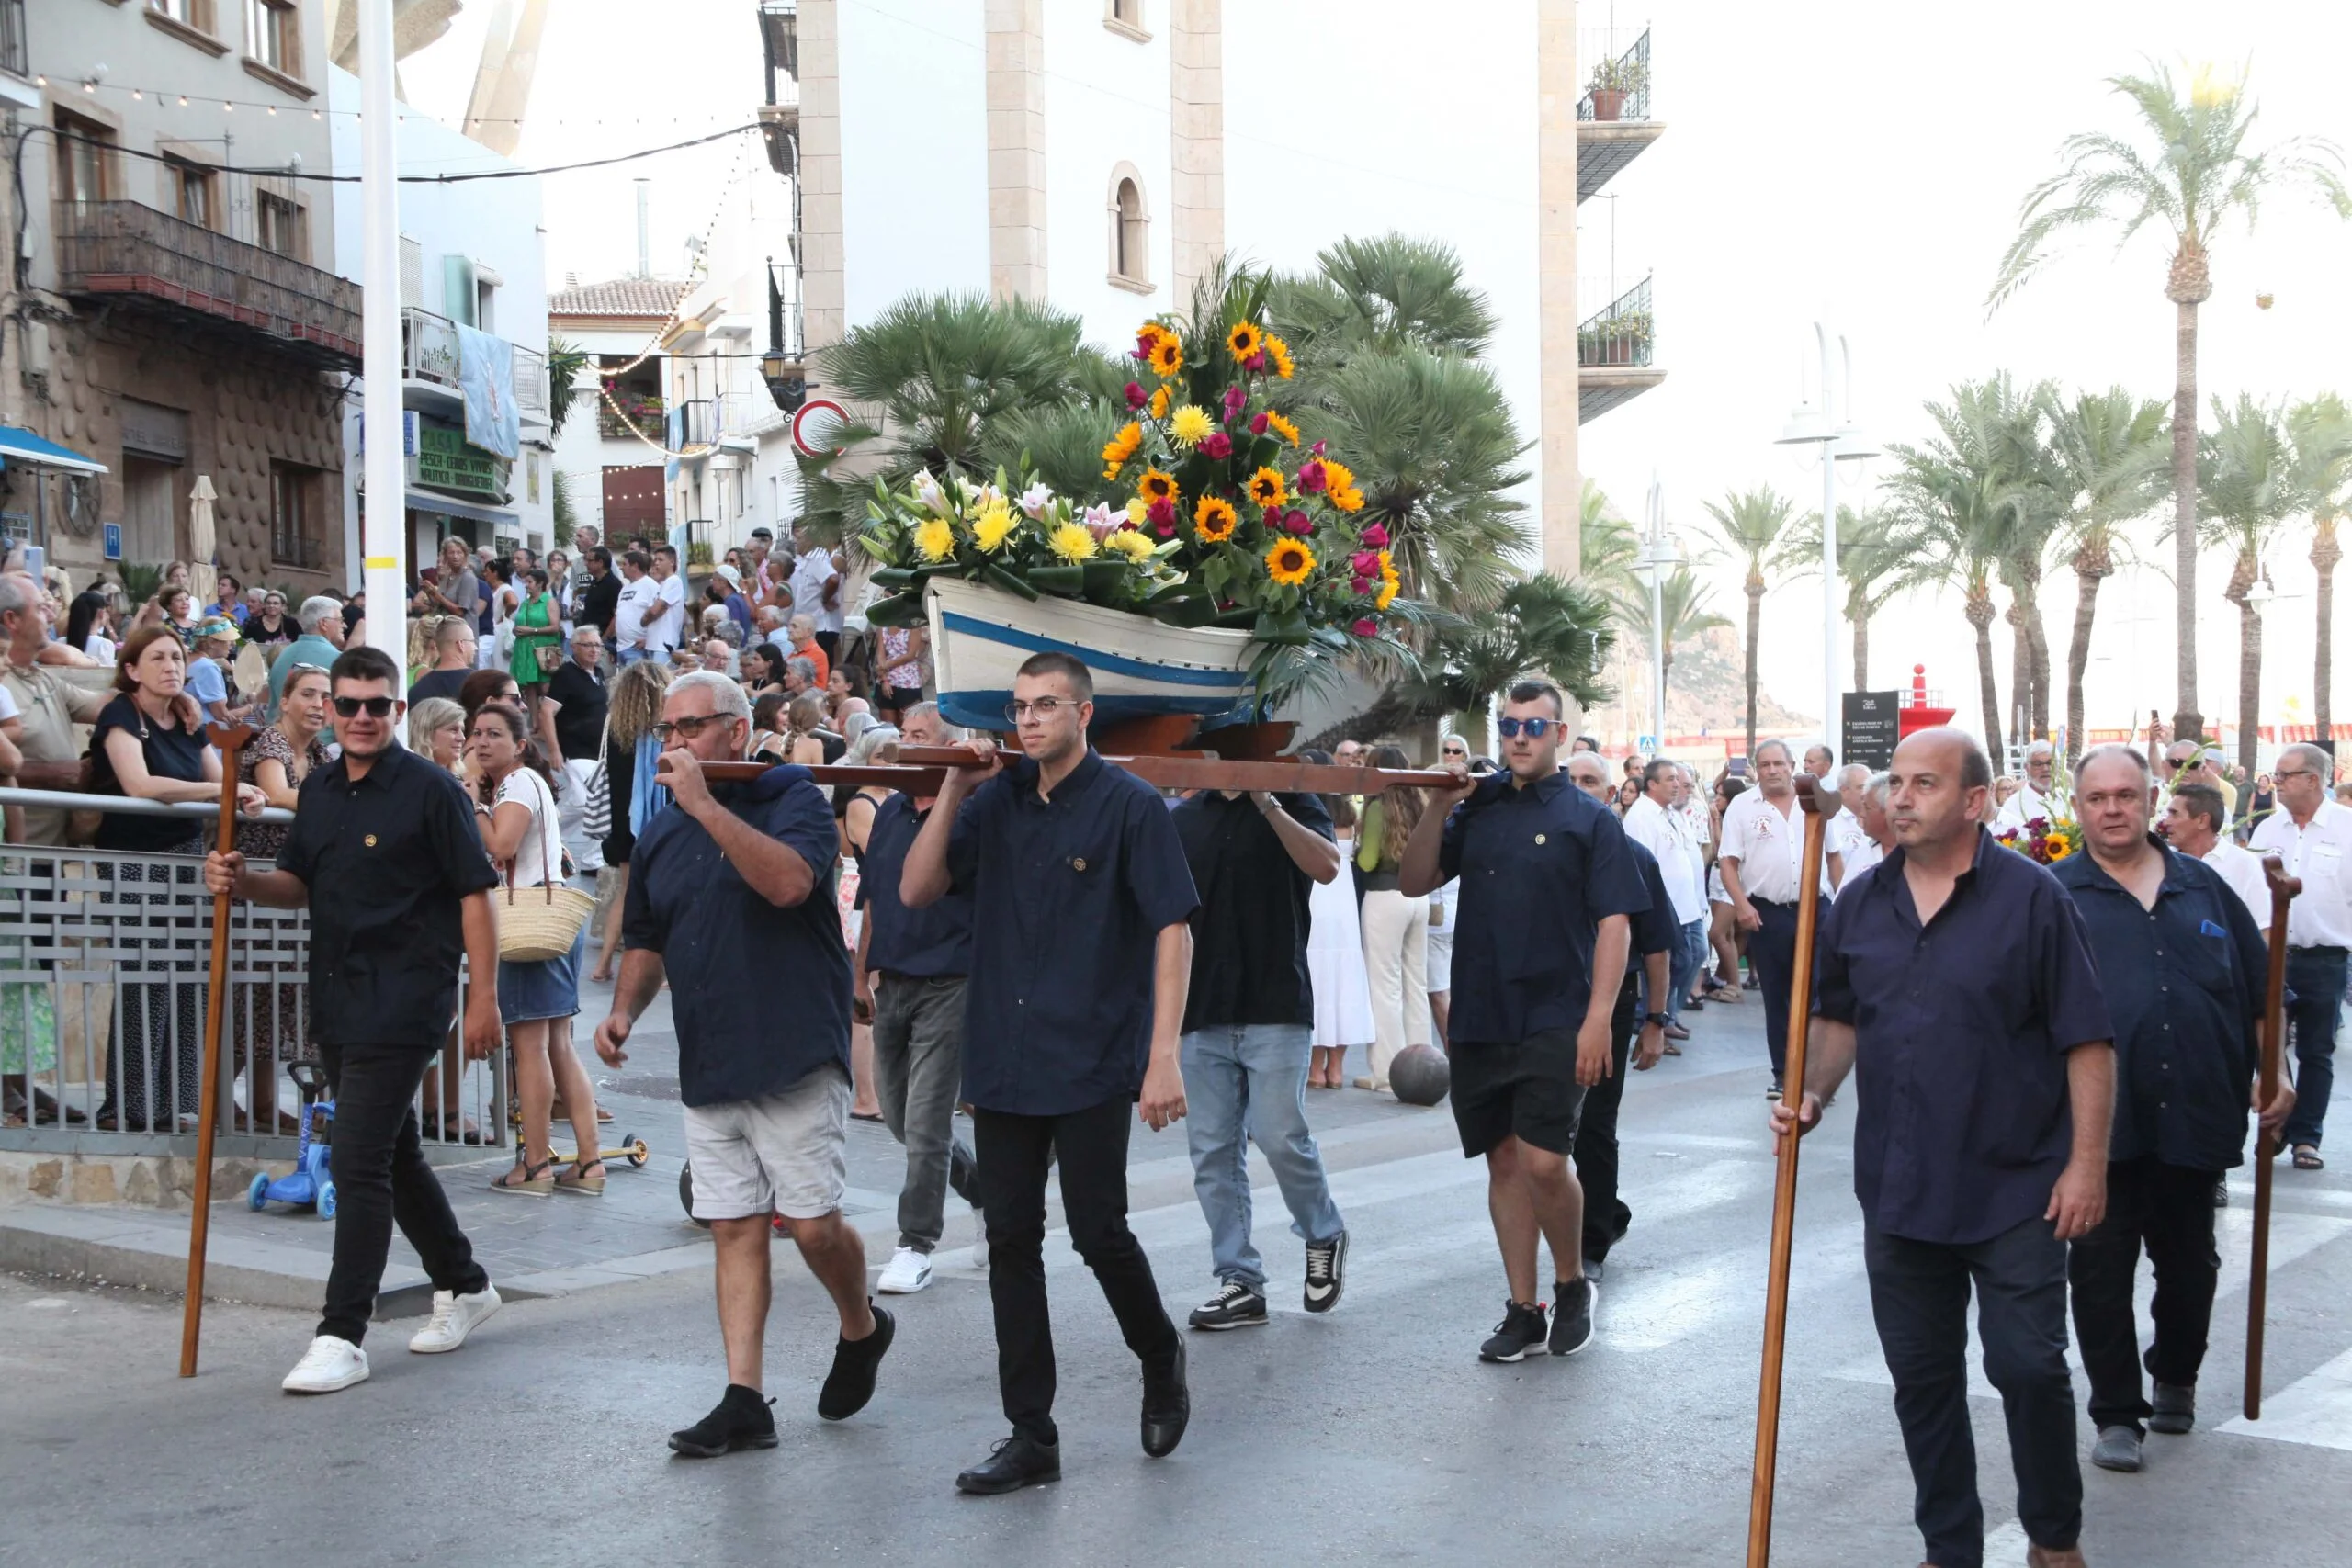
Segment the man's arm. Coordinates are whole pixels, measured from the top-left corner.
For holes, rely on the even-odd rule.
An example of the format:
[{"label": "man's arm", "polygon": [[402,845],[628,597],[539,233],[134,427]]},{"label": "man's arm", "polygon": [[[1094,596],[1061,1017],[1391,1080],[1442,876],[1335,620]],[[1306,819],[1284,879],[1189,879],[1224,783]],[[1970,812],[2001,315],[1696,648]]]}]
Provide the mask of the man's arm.
[{"label": "man's arm", "polygon": [[[1604,917],[1597,925],[1587,1013],[1577,1032],[1576,1074],[1578,1084],[1589,1089],[1612,1074],[1610,1023],[1630,952],[1631,924],[1629,916],[1619,914]],[[1609,976],[1619,977],[1616,984],[1601,984]]]},{"label": "man's arm", "polygon": [[461,901],[462,933],[469,976],[463,1025],[465,1056],[470,1060],[487,1060],[500,1043],[503,1028],[495,982],[498,967],[496,917],[487,889],[466,895]]},{"label": "man's arm", "polygon": [[853,969],[854,980],[854,1001],[861,1005],[870,1019],[873,1001],[868,961],[869,942],[874,922],[870,913],[859,922],[859,933],[854,954]]},{"label": "man's arm", "polygon": [[[1469,796],[1478,782],[1458,762],[1450,766],[1457,780],[1454,787],[1431,791],[1427,806],[1408,838],[1398,869],[1398,890],[1408,898],[1419,898],[1435,891],[1445,880],[1441,864],[1446,824],[1455,806]],[[1622,968],[1624,952],[1621,949],[1618,960]]]},{"label": "man's arm", "polygon": [[2079,1237],[2098,1224],[2105,1214],[2106,1179],[2114,1098],[2114,1052],[2110,1043],[2099,1042],[2076,1045],[2067,1055],[2067,1074],[2073,1122],[2073,1146],[2067,1164],[2052,1192],[2045,1216],[2055,1223],[2057,1240],[2066,1241]]},{"label": "man's arm", "polygon": [[270,908],[295,908],[306,906],[308,898],[307,886],[301,878],[288,870],[273,870],[266,873],[251,870],[242,852],[222,853],[215,850],[207,856],[204,877],[208,891],[217,894],[226,890],[232,898]]},{"label": "man's arm", "polygon": [[[1631,1065],[1634,1070],[1647,1071],[1663,1056],[1665,1041],[1663,1026],[1644,1019],[1637,1034],[1635,1049]],[[1661,951],[1643,955],[1643,967],[1649,998],[1663,998],[1669,997],[1670,973],[1668,953]]]},{"label": "man's arm", "polygon": [[1752,931],[1760,928],[1760,916],[1746,894],[1739,874],[1741,863],[1740,857],[1719,852],[1716,863],[1720,869],[1725,890],[1731,900],[1738,925]]},{"label": "man's arm", "polygon": [[699,763],[689,752],[664,751],[657,768],[657,780],[670,788],[674,804],[706,829],[727,859],[752,889],[776,908],[794,908],[805,901],[819,884],[818,873],[797,848],[765,834],[712,798]]},{"label": "man's arm", "polygon": [[616,1068],[627,1062],[625,1046],[636,1020],[660,991],[664,978],[664,964],[661,954],[651,948],[631,947],[625,949],[609,1014],[594,1030],[594,1043],[601,1060]]},{"label": "man's arm", "polygon": [[909,908],[926,908],[947,895],[953,888],[948,852],[956,818],[974,787],[1001,769],[992,739],[967,743],[987,760],[985,768],[953,768],[946,770],[941,793],[907,854],[901,874],[900,902]]},{"label": "man's arm", "polygon": [[1186,1115],[1186,1104],[1179,1057],[1182,1021],[1187,998],[1193,945],[1189,921],[1180,921],[1161,929],[1157,937],[1154,969],[1154,1010],[1150,1048],[1138,1107],[1140,1118],[1156,1132]]},{"label": "man's arm", "polygon": [[1342,863],[1338,843],[1291,817],[1272,794],[1258,791],[1251,796],[1296,868],[1319,884],[1329,884],[1337,878]]}]

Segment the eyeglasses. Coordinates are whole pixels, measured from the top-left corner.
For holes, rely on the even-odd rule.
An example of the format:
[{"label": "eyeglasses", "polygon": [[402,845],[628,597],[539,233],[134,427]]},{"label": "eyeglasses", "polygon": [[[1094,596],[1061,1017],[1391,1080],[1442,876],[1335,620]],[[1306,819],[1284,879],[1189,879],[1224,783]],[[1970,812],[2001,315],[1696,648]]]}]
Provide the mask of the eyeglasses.
[{"label": "eyeglasses", "polygon": [[729,718],[734,716],[714,714],[686,716],[675,721],[661,721],[652,726],[652,734],[656,739],[666,744],[673,735],[681,736],[689,740],[695,739],[711,725]]},{"label": "eyeglasses", "polygon": [[369,717],[381,718],[389,716],[396,700],[388,694],[363,698],[337,696],[333,699],[334,710],[340,716],[347,719],[357,716],[364,709]]},{"label": "eyeglasses", "polygon": [[1041,721],[1048,721],[1062,708],[1074,708],[1080,705],[1077,702],[1047,697],[1030,702],[1013,701],[1005,705],[1003,712],[1008,720],[1017,725],[1033,715]]},{"label": "eyeglasses", "polygon": [[2278,770],[2273,776],[2276,781],[2297,777],[2309,777],[2317,778],[2321,776],[2316,770],[2298,769],[2294,770]]},{"label": "eyeglasses", "polygon": [[1505,717],[1498,720],[1497,727],[1499,733],[1506,739],[1518,738],[1523,734],[1529,739],[1539,740],[1563,721],[1542,717],[1516,718]]},{"label": "eyeglasses", "polygon": [[1442,747],[1442,753],[1446,756],[1458,757],[1467,757],[1466,747],[1450,744]]},{"label": "eyeglasses", "polygon": [[331,674],[328,667],[306,661],[296,661],[289,666],[288,678],[305,673]]}]

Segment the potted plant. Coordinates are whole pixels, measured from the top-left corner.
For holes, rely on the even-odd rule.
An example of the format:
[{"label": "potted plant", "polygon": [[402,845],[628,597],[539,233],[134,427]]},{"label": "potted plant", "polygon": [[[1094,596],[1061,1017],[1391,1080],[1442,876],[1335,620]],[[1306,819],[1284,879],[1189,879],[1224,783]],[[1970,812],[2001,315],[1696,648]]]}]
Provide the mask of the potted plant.
[{"label": "potted plant", "polygon": [[1589,84],[1589,93],[1593,107],[1593,118],[1598,121],[1614,121],[1621,118],[1625,99],[1643,89],[1646,83],[1646,69],[1645,63],[1630,54],[1604,62],[1595,68]]}]

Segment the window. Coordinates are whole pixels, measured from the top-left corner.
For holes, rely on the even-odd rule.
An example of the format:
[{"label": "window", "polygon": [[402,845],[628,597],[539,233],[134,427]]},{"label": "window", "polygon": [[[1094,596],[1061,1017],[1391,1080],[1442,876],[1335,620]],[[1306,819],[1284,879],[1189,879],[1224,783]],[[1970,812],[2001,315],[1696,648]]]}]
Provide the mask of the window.
[{"label": "window", "polygon": [[275,461],[271,466],[272,556],[277,565],[313,570],[324,565],[325,550],[322,535],[323,511],[320,470]]},{"label": "window", "polygon": [[209,33],[214,29],[214,0],[147,0],[147,10],[193,31]]},{"label": "window", "polygon": [[1105,0],[1104,24],[1107,28],[1137,41],[1148,41],[1150,36],[1144,24],[1144,0]]},{"label": "window", "polygon": [[111,153],[116,136],[111,129],[60,109],[55,123],[61,147],[60,168],[63,187],[61,194],[66,200],[81,205],[112,198]]},{"label": "window", "polygon": [[294,199],[264,191],[256,196],[256,222],[258,243],[265,249],[294,260],[307,261],[307,213]]},{"label": "window", "polygon": [[257,62],[288,76],[297,75],[300,65],[299,15],[289,0],[249,0],[247,54]]},{"label": "window", "polygon": [[213,172],[192,163],[167,157],[164,163],[164,175],[175,214],[183,220],[202,228],[213,228],[215,209]]},{"label": "window", "polygon": [[1148,219],[1138,178],[1132,165],[1123,164],[1114,171],[1109,211],[1111,267],[1110,282],[1136,292],[1151,292]]}]

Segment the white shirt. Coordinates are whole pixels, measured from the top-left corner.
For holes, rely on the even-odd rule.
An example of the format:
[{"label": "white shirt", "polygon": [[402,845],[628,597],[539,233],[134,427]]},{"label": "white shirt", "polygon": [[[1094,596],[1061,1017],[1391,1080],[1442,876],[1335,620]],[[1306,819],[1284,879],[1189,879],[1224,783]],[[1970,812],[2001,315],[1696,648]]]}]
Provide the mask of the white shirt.
[{"label": "white shirt", "polygon": [[790,581],[793,613],[810,615],[818,630],[840,630],[843,623],[844,607],[839,604],[829,608],[823,603],[823,588],[840,575],[832,565],[830,552],[822,547],[814,547],[795,557]]},{"label": "white shirt", "polygon": [[647,648],[658,631],[660,621],[650,626],[643,622],[645,611],[660,598],[660,587],[649,574],[642,574],[634,581],[624,582],[616,604],[614,624],[615,641],[617,649]]},{"label": "white shirt", "polygon": [[1770,804],[1759,786],[1742,793],[1725,810],[1718,860],[1736,860],[1739,882],[1748,897],[1778,903],[1794,903],[1799,889],[1803,845],[1802,807],[1792,791],[1784,809]]},{"label": "white shirt", "polygon": [[1706,914],[1705,890],[1700,877],[1697,846],[1690,841],[1688,829],[1677,813],[1660,806],[1645,793],[1630,806],[1622,823],[1628,838],[1648,848],[1657,860],[1679,923],[1686,925]]},{"label": "white shirt", "polygon": [[2288,874],[2301,879],[2303,890],[2290,907],[2289,947],[2352,947],[2352,808],[2324,798],[2307,826],[2299,828],[2283,804],[2256,828],[2250,841],[2254,852],[2277,851]]},{"label": "white shirt", "polygon": [[2037,818],[2054,822],[2060,817],[2067,814],[2066,802],[2061,794],[2043,795],[2029,780],[2022,783],[2019,788],[1998,811],[1996,827],[2021,827]]},{"label": "white shirt", "polygon": [[1861,833],[1842,853],[1843,879],[1838,890],[1839,897],[1884,859],[1884,852],[1879,843]]},{"label": "white shirt", "polygon": [[1854,871],[1852,857],[1855,847],[1867,840],[1859,818],[1841,806],[1824,825],[1821,891],[1825,897],[1834,897],[1843,883],[1832,884],[1829,857],[1838,855],[1843,878],[1850,878]]},{"label": "white shirt", "polygon": [[513,867],[513,885],[517,888],[537,887],[548,882],[561,883],[560,813],[548,784],[528,766],[517,768],[501,784],[496,799],[499,806],[514,801],[531,812],[531,821],[517,850]]},{"label": "white shirt", "polygon": [[2205,863],[2217,872],[2244,902],[2258,926],[2267,931],[2271,911],[2271,899],[2265,869],[2265,859],[2224,838],[2218,840],[2212,850],[2201,857]]},{"label": "white shirt", "polygon": [[663,614],[648,631],[647,645],[674,650],[684,640],[685,584],[682,576],[673,572],[671,576],[655,583],[656,595],[664,606]]}]

